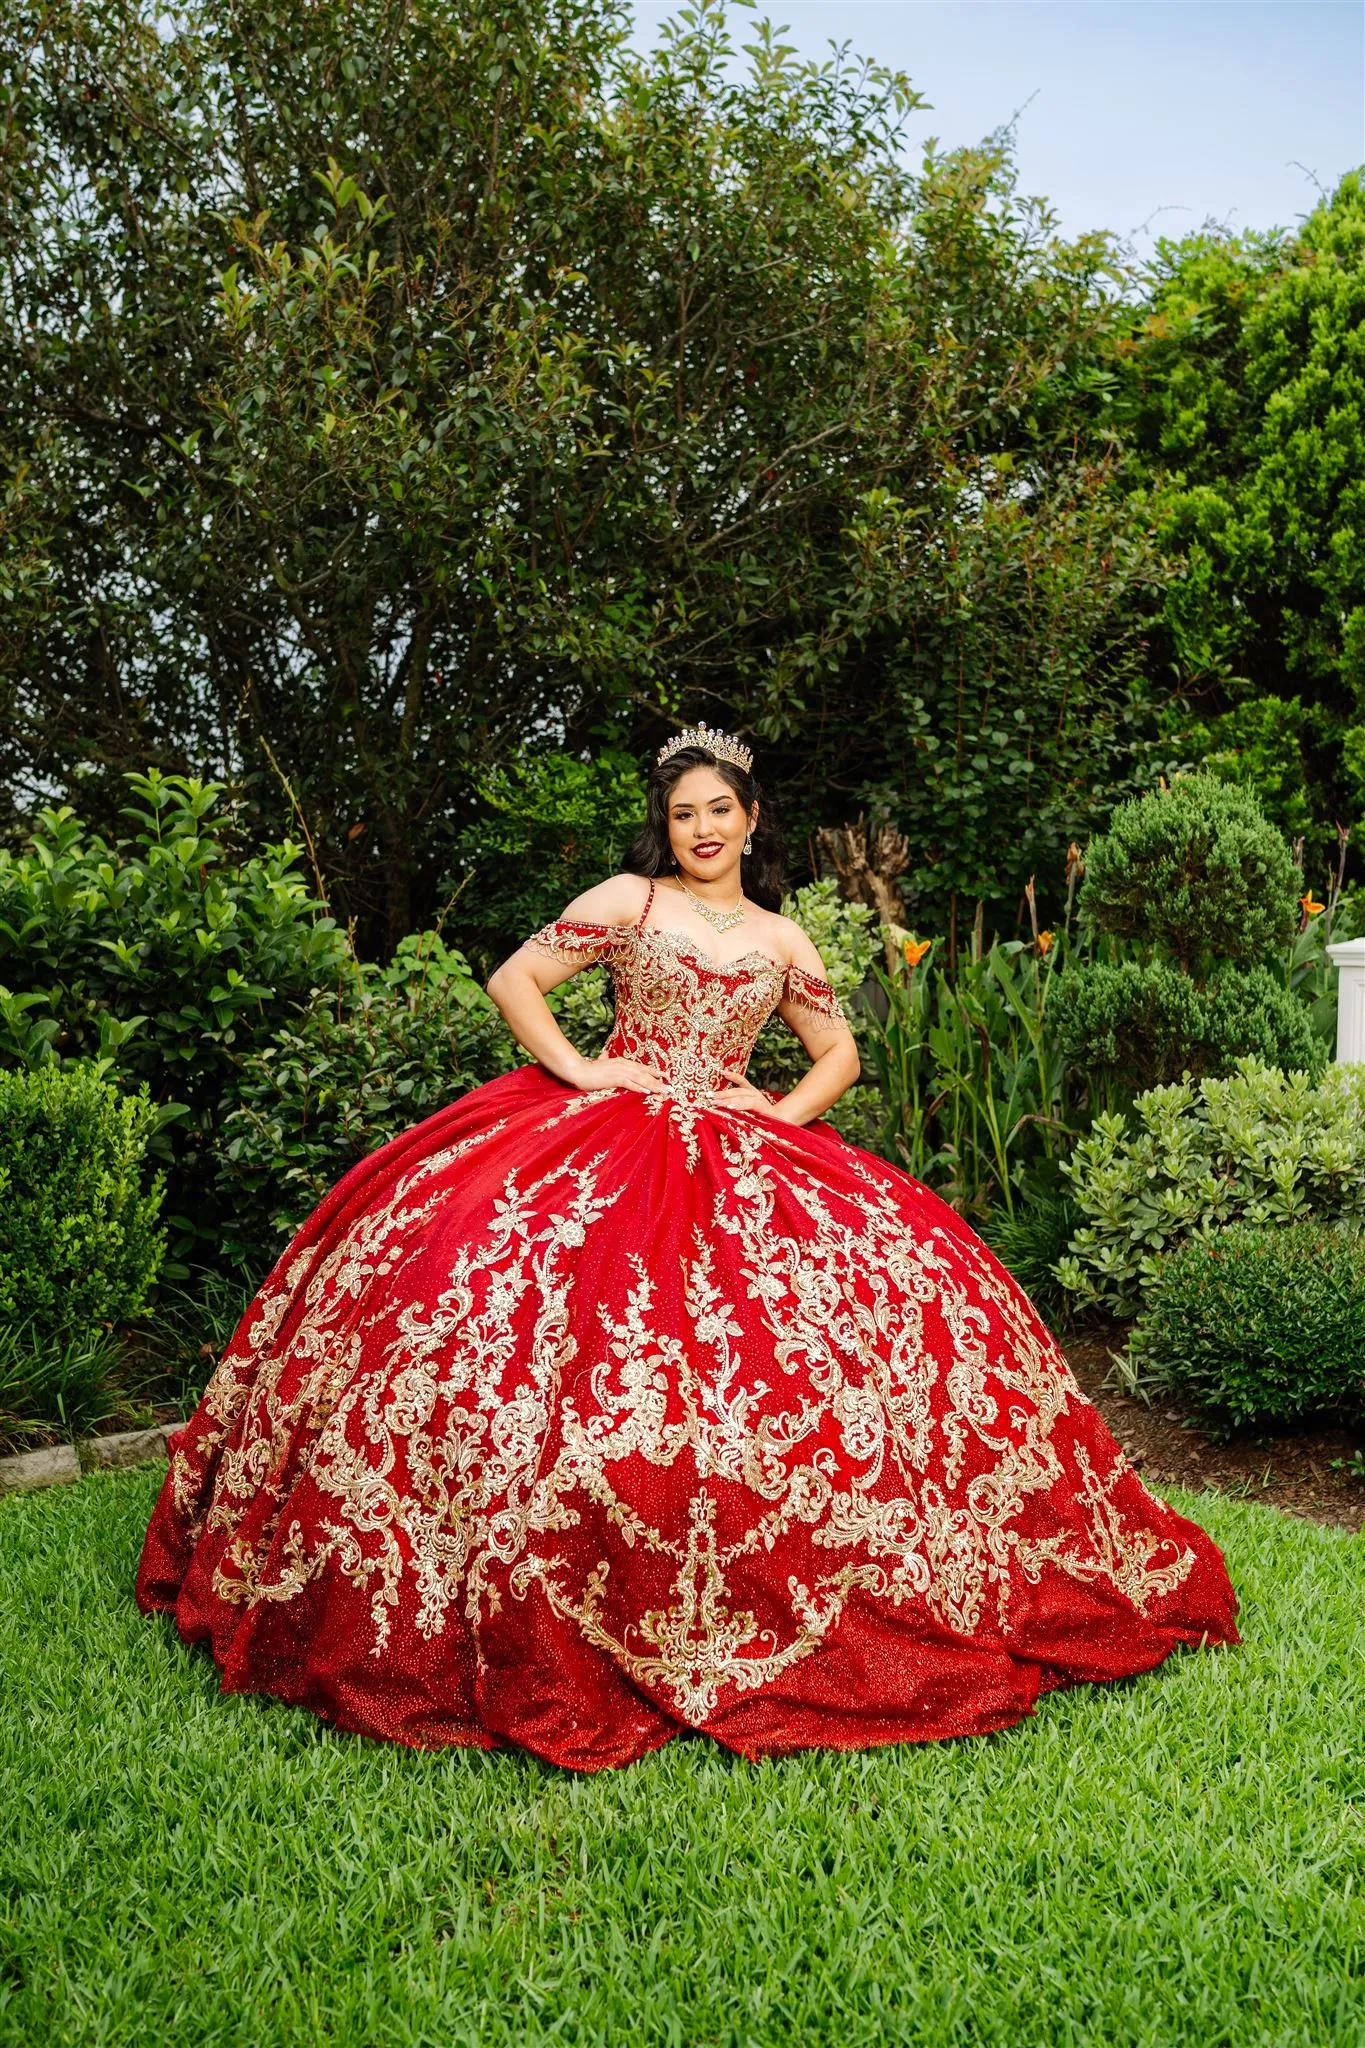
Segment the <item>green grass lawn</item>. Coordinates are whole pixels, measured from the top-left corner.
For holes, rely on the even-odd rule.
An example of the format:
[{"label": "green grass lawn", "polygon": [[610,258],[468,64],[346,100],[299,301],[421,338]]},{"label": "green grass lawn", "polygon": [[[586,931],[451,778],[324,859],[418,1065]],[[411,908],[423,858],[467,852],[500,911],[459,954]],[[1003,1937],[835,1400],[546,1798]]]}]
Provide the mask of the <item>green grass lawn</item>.
[{"label": "green grass lawn", "polygon": [[776,2044],[999,2043],[1015,2048],[1083,2043],[1365,2043],[1365,1544],[1225,1497],[1178,1498],[1223,1544],[1243,1602],[1243,1649],[1177,1657],[1141,1680],[1046,1697],[1034,1718],[996,1737],[746,1765],[700,1739],[680,1741],[626,1771],[574,1778],[518,1754],[416,1753],[328,1732],[303,1710],[218,1694],[212,1665],[132,1604],[134,1563],[162,1467],[0,1503],[0,2039],[7,2043],[354,2044],[354,2048],[475,2043]]}]

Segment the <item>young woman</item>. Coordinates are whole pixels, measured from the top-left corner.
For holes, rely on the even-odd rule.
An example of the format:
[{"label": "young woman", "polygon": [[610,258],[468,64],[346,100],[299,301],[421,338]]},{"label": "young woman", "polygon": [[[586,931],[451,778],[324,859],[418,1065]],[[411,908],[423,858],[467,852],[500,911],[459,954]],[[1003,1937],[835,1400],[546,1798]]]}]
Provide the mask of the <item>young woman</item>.
[{"label": "young woman", "polygon": [[[977,1733],[1015,1722],[1047,1688],[1145,1671],[1179,1644],[1236,1643],[1236,1601],[1216,1545],[1142,1486],[1023,1293],[961,1218],[902,1170],[847,1143],[819,1119],[859,1071],[853,1038],[812,943],[782,915],[778,853],[743,744],[702,726],[661,748],[628,869],[588,891],[495,971],[488,990],[535,1062],[473,1091],[357,1165],[319,1206],[262,1287],[175,1449],[143,1552],[137,1597],[212,1647],[226,1689],[272,1692],[349,1729],[417,1744],[516,1745],[582,1770],[627,1763],[690,1728],[749,1756]],[[555,1024],[545,992],[595,960],[611,966],[616,1024],[600,1058],[581,1056]],[[779,1099],[745,1081],[749,1048],[775,1009],[812,1059],[798,1087]]]}]

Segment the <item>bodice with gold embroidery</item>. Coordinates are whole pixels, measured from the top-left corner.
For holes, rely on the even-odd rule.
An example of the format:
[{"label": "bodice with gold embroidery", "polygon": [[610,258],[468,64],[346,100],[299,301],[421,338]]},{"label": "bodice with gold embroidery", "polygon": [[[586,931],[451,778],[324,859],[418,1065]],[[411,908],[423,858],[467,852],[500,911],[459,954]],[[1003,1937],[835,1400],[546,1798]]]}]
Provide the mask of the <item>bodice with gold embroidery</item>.
[{"label": "bodice with gold embroidery", "polygon": [[603,1052],[608,1056],[633,1058],[667,1076],[673,1093],[692,1101],[703,1097],[728,1074],[743,1072],[761,1028],[777,1007],[793,1023],[801,1012],[836,1024],[847,1019],[831,982],[798,966],[783,964],[758,947],[724,964],[711,960],[685,932],[647,925],[653,886],[641,916],[634,924],[606,924],[559,919],[542,926],[527,942],[567,962],[608,964],[615,991],[615,1024]]}]

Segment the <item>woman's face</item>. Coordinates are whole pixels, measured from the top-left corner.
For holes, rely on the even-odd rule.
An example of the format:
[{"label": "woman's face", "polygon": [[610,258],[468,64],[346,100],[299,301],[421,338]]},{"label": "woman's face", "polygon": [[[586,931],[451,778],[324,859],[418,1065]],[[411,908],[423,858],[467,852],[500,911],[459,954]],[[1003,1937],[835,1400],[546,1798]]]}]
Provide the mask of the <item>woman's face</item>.
[{"label": "woman's face", "polygon": [[683,881],[732,881],[737,888],[744,839],[758,819],[758,803],[747,813],[732,788],[713,767],[699,766],[687,770],[673,787],[668,804],[668,826],[670,846]]}]

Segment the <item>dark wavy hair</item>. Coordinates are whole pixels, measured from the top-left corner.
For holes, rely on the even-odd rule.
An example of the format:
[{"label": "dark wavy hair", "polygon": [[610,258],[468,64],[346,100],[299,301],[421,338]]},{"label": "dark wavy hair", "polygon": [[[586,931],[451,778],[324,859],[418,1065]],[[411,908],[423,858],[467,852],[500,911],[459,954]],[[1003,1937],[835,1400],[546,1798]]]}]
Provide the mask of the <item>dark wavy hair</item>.
[{"label": "dark wavy hair", "polygon": [[652,765],[649,773],[645,822],[624,858],[624,870],[651,877],[673,873],[675,866],[669,839],[668,808],[673,789],[684,774],[698,766],[710,766],[728,784],[747,813],[757,800],[760,806],[758,822],[752,832],[752,851],[741,856],[741,881],[744,894],[762,907],[779,911],[785,891],[785,862],[781,831],[772,808],[753,775],[729,761],[715,757],[708,749],[695,746],[680,749],[661,765]]}]

